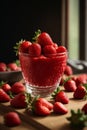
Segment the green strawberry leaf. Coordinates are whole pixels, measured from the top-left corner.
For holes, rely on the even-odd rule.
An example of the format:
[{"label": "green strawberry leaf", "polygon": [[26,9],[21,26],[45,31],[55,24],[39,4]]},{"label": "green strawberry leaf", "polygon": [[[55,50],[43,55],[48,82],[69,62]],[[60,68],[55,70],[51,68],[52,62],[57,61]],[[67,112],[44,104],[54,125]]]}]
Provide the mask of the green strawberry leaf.
[{"label": "green strawberry leaf", "polygon": [[39,29],[36,31],[35,32],[33,39],[32,37],[32,42],[35,42],[36,41],[38,36],[41,34],[41,30]]},{"label": "green strawberry leaf", "polygon": [[2,85],[6,83],[7,82],[1,81],[0,83],[0,87],[1,89]]},{"label": "green strawberry leaf", "polygon": [[83,84],[83,85],[86,89],[87,91],[87,83]]},{"label": "green strawberry leaf", "polygon": [[16,57],[18,55],[18,51],[21,43],[26,40],[21,39],[20,41],[16,43],[17,44],[13,47],[15,54],[16,52]]},{"label": "green strawberry leaf", "polygon": [[71,116],[66,118],[68,119],[66,120],[70,121],[70,125],[73,127],[74,127],[78,128],[87,126],[87,115],[85,114],[84,113],[82,110],[78,109],[77,111],[71,110]]},{"label": "green strawberry leaf", "polygon": [[61,89],[58,87],[57,87],[56,91],[55,89],[54,91],[51,95],[53,100],[54,98],[55,100],[55,97],[57,94],[58,93],[63,90],[59,90]]}]

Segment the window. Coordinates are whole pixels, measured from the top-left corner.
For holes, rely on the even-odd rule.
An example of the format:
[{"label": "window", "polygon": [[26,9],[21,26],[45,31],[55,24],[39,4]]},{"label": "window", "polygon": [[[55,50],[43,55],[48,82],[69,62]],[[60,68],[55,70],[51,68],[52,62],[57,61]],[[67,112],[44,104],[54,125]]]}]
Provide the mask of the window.
[{"label": "window", "polygon": [[87,60],[87,35],[86,37],[87,33],[87,23],[86,25],[87,21],[87,0],[62,0],[62,35],[61,33],[62,40],[64,44],[68,49],[69,53],[69,57],[70,59],[74,59]]}]

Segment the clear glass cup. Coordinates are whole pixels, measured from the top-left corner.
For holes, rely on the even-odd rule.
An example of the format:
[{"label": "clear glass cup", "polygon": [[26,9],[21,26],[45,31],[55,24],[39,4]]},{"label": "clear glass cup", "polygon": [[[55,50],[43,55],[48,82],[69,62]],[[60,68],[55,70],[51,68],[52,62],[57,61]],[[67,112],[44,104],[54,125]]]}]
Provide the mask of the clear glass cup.
[{"label": "clear glass cup", "polygon": [[63,76],[67,61],[67,52],[60,53],[53,55],[48,55],[44,56],[42,55],[38,57],[34,57],[28,54],[19,52],[19,58],[21,66],[23,77],[25,82],[26,90],[26,91],[30,93],[34,96],[39,95],[42,97],[47,97],[51,95],[54,90],[58,87],[62,76]]}]

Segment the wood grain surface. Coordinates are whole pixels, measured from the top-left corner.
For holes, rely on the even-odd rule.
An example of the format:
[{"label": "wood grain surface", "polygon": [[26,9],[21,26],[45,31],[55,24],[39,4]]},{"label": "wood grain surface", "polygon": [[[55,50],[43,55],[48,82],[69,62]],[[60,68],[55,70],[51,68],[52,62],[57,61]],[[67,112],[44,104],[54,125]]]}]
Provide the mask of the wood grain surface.
[{"label": "wood grain surface", "polygon": [[[87,101],[85,100],[77,100],[73,99],[73,92],[66,92],[66,93],[69,98],[70,99],[69,104],[64,105],[68,108],[68,113],[64,115],[57,115],[56,113],[56,115],[52,113],[49,116],[45,117],[40,117],[33,115],[26,111],[26,109],[15,109],[10,106],[9,102],[7,103],[0,103],[0,130],[39,130],[37,129],[46,130],[73,130],[70,126],[69,122],[66,118],[70,116],[71,113],[70,112],[71,109],[77,110],[78,108],[82,108],[82,107],[86,102],[87,104]],[[16,111],[19,115],[22,121],[22,124],[20,126],[14,127],[10,127],[10,128],[5,126],[4,123],[3,117],[5,113],[9,112],[10,111]],[[87,130],[87,127],[86,127],[81,130]]]}]

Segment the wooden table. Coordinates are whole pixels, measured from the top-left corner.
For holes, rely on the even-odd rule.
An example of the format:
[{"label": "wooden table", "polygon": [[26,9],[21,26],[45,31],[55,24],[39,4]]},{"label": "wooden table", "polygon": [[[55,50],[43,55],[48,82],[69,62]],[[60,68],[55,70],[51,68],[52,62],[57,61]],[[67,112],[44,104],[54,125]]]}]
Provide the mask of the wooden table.
[{"label": "wooden table", "polygon": [[[46,130],[73,130],[70,127],[69,122],[66,118],[70,116],[70,110],[72,109],[77,110],[78,108],[82,108],[82,107],[87,101],[85,100],[77,100],[73,99],[73,92],[68,92],[66,93],[69,98],[70,99],[69,104],[64,105],[68,108],[68,113],[64,115],[56,115],[52,113],[52,114],[46,117],[40,117],[32,115],[31,115],[28,113],[27,113],[25,109],[15,109],[11,107],[9,102],[7,103],[0,103],[0,130],[39,130],[37,129]],[[4,118],[3,117],[5,113],[9,112],[10,111],[16,111],[19,115],[22,121],[22,122],[20,126],[12,127],[6,127],[4,124],[4,120],[3,120]],[[83,129],[83,130],[87,130],[87,127],[86,127],[84,128]]]}]

